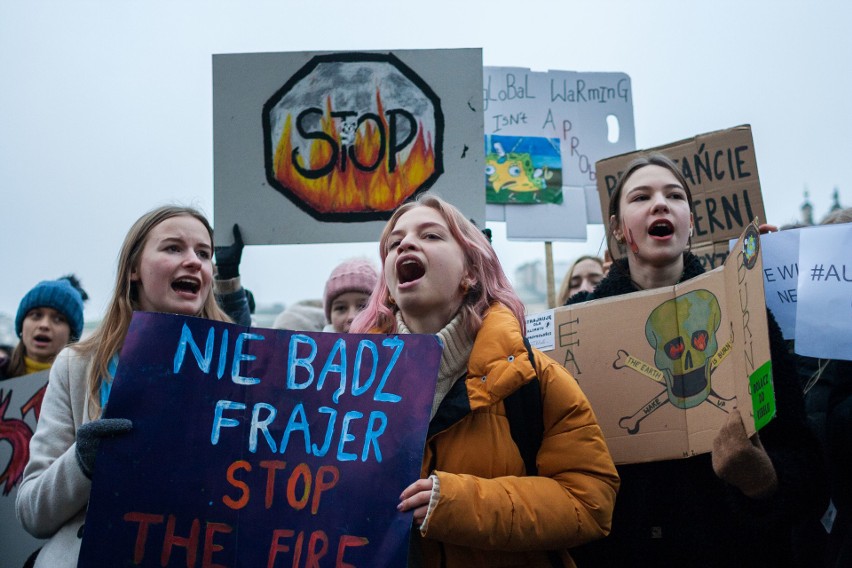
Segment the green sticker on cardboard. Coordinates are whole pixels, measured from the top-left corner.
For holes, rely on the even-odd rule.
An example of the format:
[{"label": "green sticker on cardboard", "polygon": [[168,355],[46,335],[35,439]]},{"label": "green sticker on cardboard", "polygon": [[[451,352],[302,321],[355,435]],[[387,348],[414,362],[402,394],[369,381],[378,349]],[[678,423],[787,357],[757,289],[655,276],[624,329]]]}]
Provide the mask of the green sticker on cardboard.
[{"label": "green sticker on cardboard", "polygon": [[773,419],[776,413],[776,407],[773,384],[771,360],[767,360],[762,366],[755,370],[749,378],[750,389],[755,423],[755,428],[759,430]]}]

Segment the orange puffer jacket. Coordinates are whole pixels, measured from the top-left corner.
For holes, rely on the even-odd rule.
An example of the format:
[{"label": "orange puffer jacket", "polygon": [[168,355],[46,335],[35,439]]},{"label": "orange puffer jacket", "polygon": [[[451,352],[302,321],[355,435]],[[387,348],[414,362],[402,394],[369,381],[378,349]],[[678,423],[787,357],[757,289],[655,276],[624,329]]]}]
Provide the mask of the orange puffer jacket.
[{"label": "orange puffer jacket", "polygon": [[[535,372],[529,358],[518,323],[512,313],[502,305],[494,305],[486,316],[474,344],[465,380],[459,380],[444,400],[430,425],[421,473],[425,477],[433,473],[439,478],[440,495],[417,544],[422,567],[502,567],[575,566],[566,549],[608,535],[619,479],[601,431],[587,399],[568,370],[535,349]],[[544,436],[537,458],[538,475],[526,477],[523,461],[511,435],[502,400],[538,375],[540,381],[543,408]]]}]

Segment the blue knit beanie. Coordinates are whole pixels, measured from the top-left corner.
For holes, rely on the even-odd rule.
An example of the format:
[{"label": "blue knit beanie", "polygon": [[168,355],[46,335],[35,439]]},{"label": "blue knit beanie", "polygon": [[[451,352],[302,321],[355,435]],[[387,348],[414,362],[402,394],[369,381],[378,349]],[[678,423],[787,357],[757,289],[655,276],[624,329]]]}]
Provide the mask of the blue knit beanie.
[{"label": "blue knit beanie", "polygon": [[70,329],[70,339],[74,341],[78,340],[82,333],[84,321],[83,314],[83,296],[65,277],[57,280],[43,281],[38,284],[25,295],[19,305],[15,323],[17,336],[20,338],[22,334],[22,325],[27,313],[31,310],[38,307],[50,307],[60,312],[67,318]]}]

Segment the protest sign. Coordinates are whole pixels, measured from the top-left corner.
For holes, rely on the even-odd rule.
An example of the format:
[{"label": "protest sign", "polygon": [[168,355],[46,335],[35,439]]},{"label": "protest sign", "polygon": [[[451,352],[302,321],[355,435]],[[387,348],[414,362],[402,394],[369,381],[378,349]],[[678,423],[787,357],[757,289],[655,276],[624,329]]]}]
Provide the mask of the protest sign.
[{"label": "protest sign", "polygon": [[[730,129],[704,134],[669,144],[610,157],[597,163],[597,188],[602,215],[608,218],[609,199],[623,170],[638,156],[654,153],[664,154],[676,163],[690,187],[694,212],[694,232],[691,246],[707,270],[721,265],[727,255],[728,240],[738,238],[751,221],[766,222],[753,141],[750,125],[743,125]],[[624,250],[613,245],[616,256],[624,256]]]},{"label": "protest sign", "polygon": [[26,532],[16,516],[15,503],[25,467],[29,459],[29,442],[35,432],[42,402],[47,385],[49,370],[39,372],[0,381],[0,528],[0,565],[12,567],[23,566],[27,558],[36,550],[41,547],[44,541],[33,537]]},{"label": "protest sign", "polygon": [[[847,340],[852,334],[852,266],[848,261],[848,251],[852,242],[852,223],[798,228],[769,233],[761,237],[766,305],[777,321],[785,339],[794,340],[796,354],[835,359],[852,359],[852,344]],[[799,320],[804,327],[799,328]]]},{"label": "protest sign", "polygon": [[[566,71],[537,72],[521,67],[484,67],[483,97],[486,163],[486,187],[489,200],[486,212],[488,220],[507,221],[507,238],[518,240],[586,240],[586,223],[601,223],[601,216],[595,192],[595,162],[601,158],[635,149],[631,79],[624,73],[593,73]],[[555,164],[548,149],[558,146],[562,164]],[[562,186],[561,199],[553,196],[557,182]],[[514,177],[516,191],[505,181]],[[516,172],[508,172],[514,164]]]},{"label": "protest sign", "polygon": [[396,206],[424,191],[433,191],[460,208],[467,217],[485,226],[485,198],[481,187],[483,174],[482,55],[480,49],[442,49],[329,53],[325,52],[222,54],[213,56],[214,203],[216,227],[229,227],[238,222],[246,244],[284,244],[375,241]]},{"label": "protest sign", "polygon": [[132,419],[131,433],[102,442],[97,460],[80,559],[80,567],[125,566],[322,566],[405,566],[412,516],[395,510],[402,490],[418,478],[441,350],[435,336],[348,335],[248,328],[196,318],[136,312],[122,350],[106,416]]},{"label": "protest sign", "polygon": [[[764,285],[766,305],[775,318],[781,329],[784,339],[794,339],[796,324],[799,247],[799,239],[800,229],[768,233],[761,236],[761,248],[764,277]],[[736,241],[731,241],[732,248]]]},{"label": "protest sign", "polygon": [[[740,409],[749,435],[773,418],[775,411],[759,238],[756,226],[750,224],[723,266],[677,285],[563,307],[554,310],[554,348],[545,352],[571,371],[591,403],[616,463],[633,463],[683,458],[711,451],[713,440],[734,406]],[[544,337],[537,337],[540,346],[545,344]]]},{"label": "protest sign", "polygon": [[849,253],[852,248],[852,224],[837,224],[802,229],[799,234],[798,277],[795,335],[795,353],[813,357],[852,360],[852,259]]}]

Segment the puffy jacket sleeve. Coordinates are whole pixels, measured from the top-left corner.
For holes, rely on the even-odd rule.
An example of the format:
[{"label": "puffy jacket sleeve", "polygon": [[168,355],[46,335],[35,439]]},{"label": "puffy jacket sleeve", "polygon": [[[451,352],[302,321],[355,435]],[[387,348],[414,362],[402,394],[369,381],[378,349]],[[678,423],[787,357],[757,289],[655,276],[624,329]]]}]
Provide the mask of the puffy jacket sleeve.
[{"label": "puffy jacket sleeve", "polygon": [[242,287],[240,277],[224,280],[215,279],[216,299],[220,307],[232,320],[236,324],[248,327],[252,326],[251,315],[251,311],[248,298],[248,293],[246,289]]},{"label": "puffy jacket sleeve", "polygon": [[553,360],[536,351],[543,402],[544,436],[537,458],[538,476],[506,476],[489,479],[470,475],[436,472],[440,485],[440,498],[431,515],[424,537],[481,549],[504,550],[550,550],[568,548],[605,536],[609,533],[619,478],[591,406],[572,376]]},{"label": "puffy jacket sleeve", "polygon": [[77,428],[84,420],[85,397],[86,393],[85,365],[80,360],[80,355],[70,347],[60,353],[51,369],[36,431],[30,442],[30,456],[16,500],[16,512],[25,529],[35,537],[44,538],[52,536],[68,521],[86,507],[90,493],[91,483],[82,472],[77,462],[75,441]]}]

